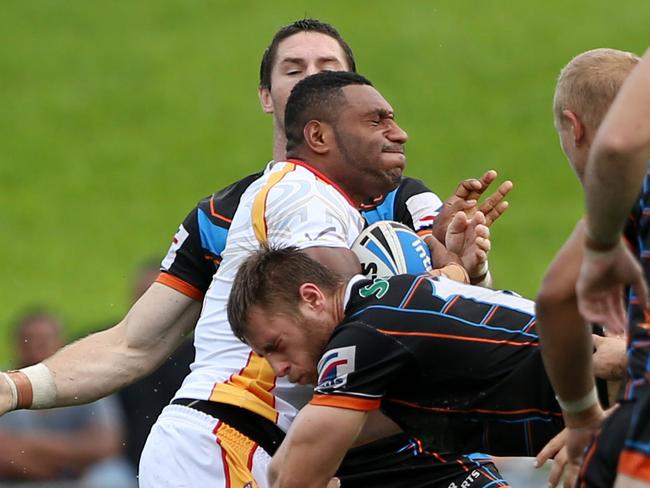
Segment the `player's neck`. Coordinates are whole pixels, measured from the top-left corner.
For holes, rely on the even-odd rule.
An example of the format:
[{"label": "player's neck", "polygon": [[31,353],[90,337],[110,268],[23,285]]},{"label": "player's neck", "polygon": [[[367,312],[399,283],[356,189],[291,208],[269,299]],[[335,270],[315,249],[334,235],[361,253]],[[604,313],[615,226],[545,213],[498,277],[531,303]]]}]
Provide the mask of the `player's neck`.
[{"label": "player's neck", "polygon": [[273,144],[273,160],[277,162],[284,161],[286,160],[286,146],[287,142],[284,133],[284,129],[281,129],[274,125]]},{"label": "player's neck", "polygon": [[337,288],[332,297],[332,314],[335,321],[335,327],[340,324],[343,320],[345,315],[345,297],[347,286],[347,282]]}]

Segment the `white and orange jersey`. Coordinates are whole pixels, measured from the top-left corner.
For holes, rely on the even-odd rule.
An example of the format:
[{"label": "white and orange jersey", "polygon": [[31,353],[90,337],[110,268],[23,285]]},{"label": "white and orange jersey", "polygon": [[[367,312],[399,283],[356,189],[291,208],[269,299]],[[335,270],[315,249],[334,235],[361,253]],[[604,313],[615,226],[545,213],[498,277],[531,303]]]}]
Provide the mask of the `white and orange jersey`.
[{"label": "white and orange jersey", "polygon": [[256,180],[247,188],[232,219],[220,265],[205,296],[202,312],[195,331],[196,357],[190,372],[175,397],[215,401],[245,408],[275,422],[286,432],[298,409],[308,401],[312,392],[311,387],[293,385],[283,379],[276,378],[267,362],[255,354],[234,336],[227,319],[227,302],[234,277],[241,263],[264,241],[277,247],[295,246],[302,249],[319,246],[349,248],[363,228],[364,220],[348,198],[336,185],[302,161],[291,160],[274,164],[272,169]]}]

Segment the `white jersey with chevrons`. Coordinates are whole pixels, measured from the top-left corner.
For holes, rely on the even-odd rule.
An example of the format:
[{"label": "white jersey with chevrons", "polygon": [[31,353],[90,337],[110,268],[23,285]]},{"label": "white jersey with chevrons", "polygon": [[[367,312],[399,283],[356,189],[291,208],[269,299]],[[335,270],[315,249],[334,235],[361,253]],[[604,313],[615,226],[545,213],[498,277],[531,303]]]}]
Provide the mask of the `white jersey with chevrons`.
[{"label": "white jersey with chevrons", "polygon": [[258,356],[234,336],[227,319],[227,302],[233,281],[240,264],[264,241],[276,247],[295,246],[302,249],[319,246],[349,248],[363,228],[363,218],[344,193],[325,177],[301,161],[278,162],[261,177],[250,185],[242,196],[230,226],[222,261],[205,296],[202,311],[195,332],[196,357],[189,373],[175,397],[215,401],[245,408],[273,421],[286,431],[299,408],[310,399],[312,387],[293,385],[283,378],[276,378],[266,360]]}]

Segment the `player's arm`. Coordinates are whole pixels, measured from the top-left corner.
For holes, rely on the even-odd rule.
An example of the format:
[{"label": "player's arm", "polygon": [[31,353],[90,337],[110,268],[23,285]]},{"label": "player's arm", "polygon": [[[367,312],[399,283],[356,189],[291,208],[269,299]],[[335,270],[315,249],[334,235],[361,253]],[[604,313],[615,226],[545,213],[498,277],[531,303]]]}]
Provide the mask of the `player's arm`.
[{"label": "player's arm", "polygon": [[[18,406],[40,408],[87,403],[107,395],[131,383],[153,371],[178,345],[186,334],[196,323],[200,310],[199,302],[165,285],[154,283],[131,309],[123,320],[114,327],[88,336],[67,346],[26,373],[18,373],[17,394],[24,393],[25,381],[33,392],[33,403]],[[0,378],[0,412],[4,413],[12,408],[12,400],[15,394],[6,378]]]},{"label": "player's arm", "polygon": [[567,428],[567,448],[569,469],[568,478],[573,480],[581,463],[584,448],[599,427],[604,415],[597,398],[593,373],[592,360],[593,347],[591,329],[578,312],[575,284],[583,255],[584,222],[580,222],[552,263],[547,271],[537,298],[537,328],[540,338],[542,356],[546,370],[560,403]]},{"label": "player's arm", "polygon": [[364,425],[367,413],[362,411],[315,405],[307,405],[300,412],[293,423],[285,439],[273,458],[269,468],[269,479],[273,488],[320,488],[325,487],[334,475],[346,452],[352,445]]}]

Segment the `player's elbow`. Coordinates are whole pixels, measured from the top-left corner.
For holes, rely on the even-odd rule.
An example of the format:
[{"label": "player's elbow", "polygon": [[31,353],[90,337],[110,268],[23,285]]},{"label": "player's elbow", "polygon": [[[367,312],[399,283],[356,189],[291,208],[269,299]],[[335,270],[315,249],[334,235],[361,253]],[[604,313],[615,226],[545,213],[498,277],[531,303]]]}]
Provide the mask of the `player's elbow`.
[{"label": "player's elbow", "polygon": [[548,323],[558,309],[563,308],[568,304],[575,302],[576,298],[574,286],[554,286],[553,282],[545,279],[543,282],[536,298],[535,309],[538,325],[538,327]]}]

